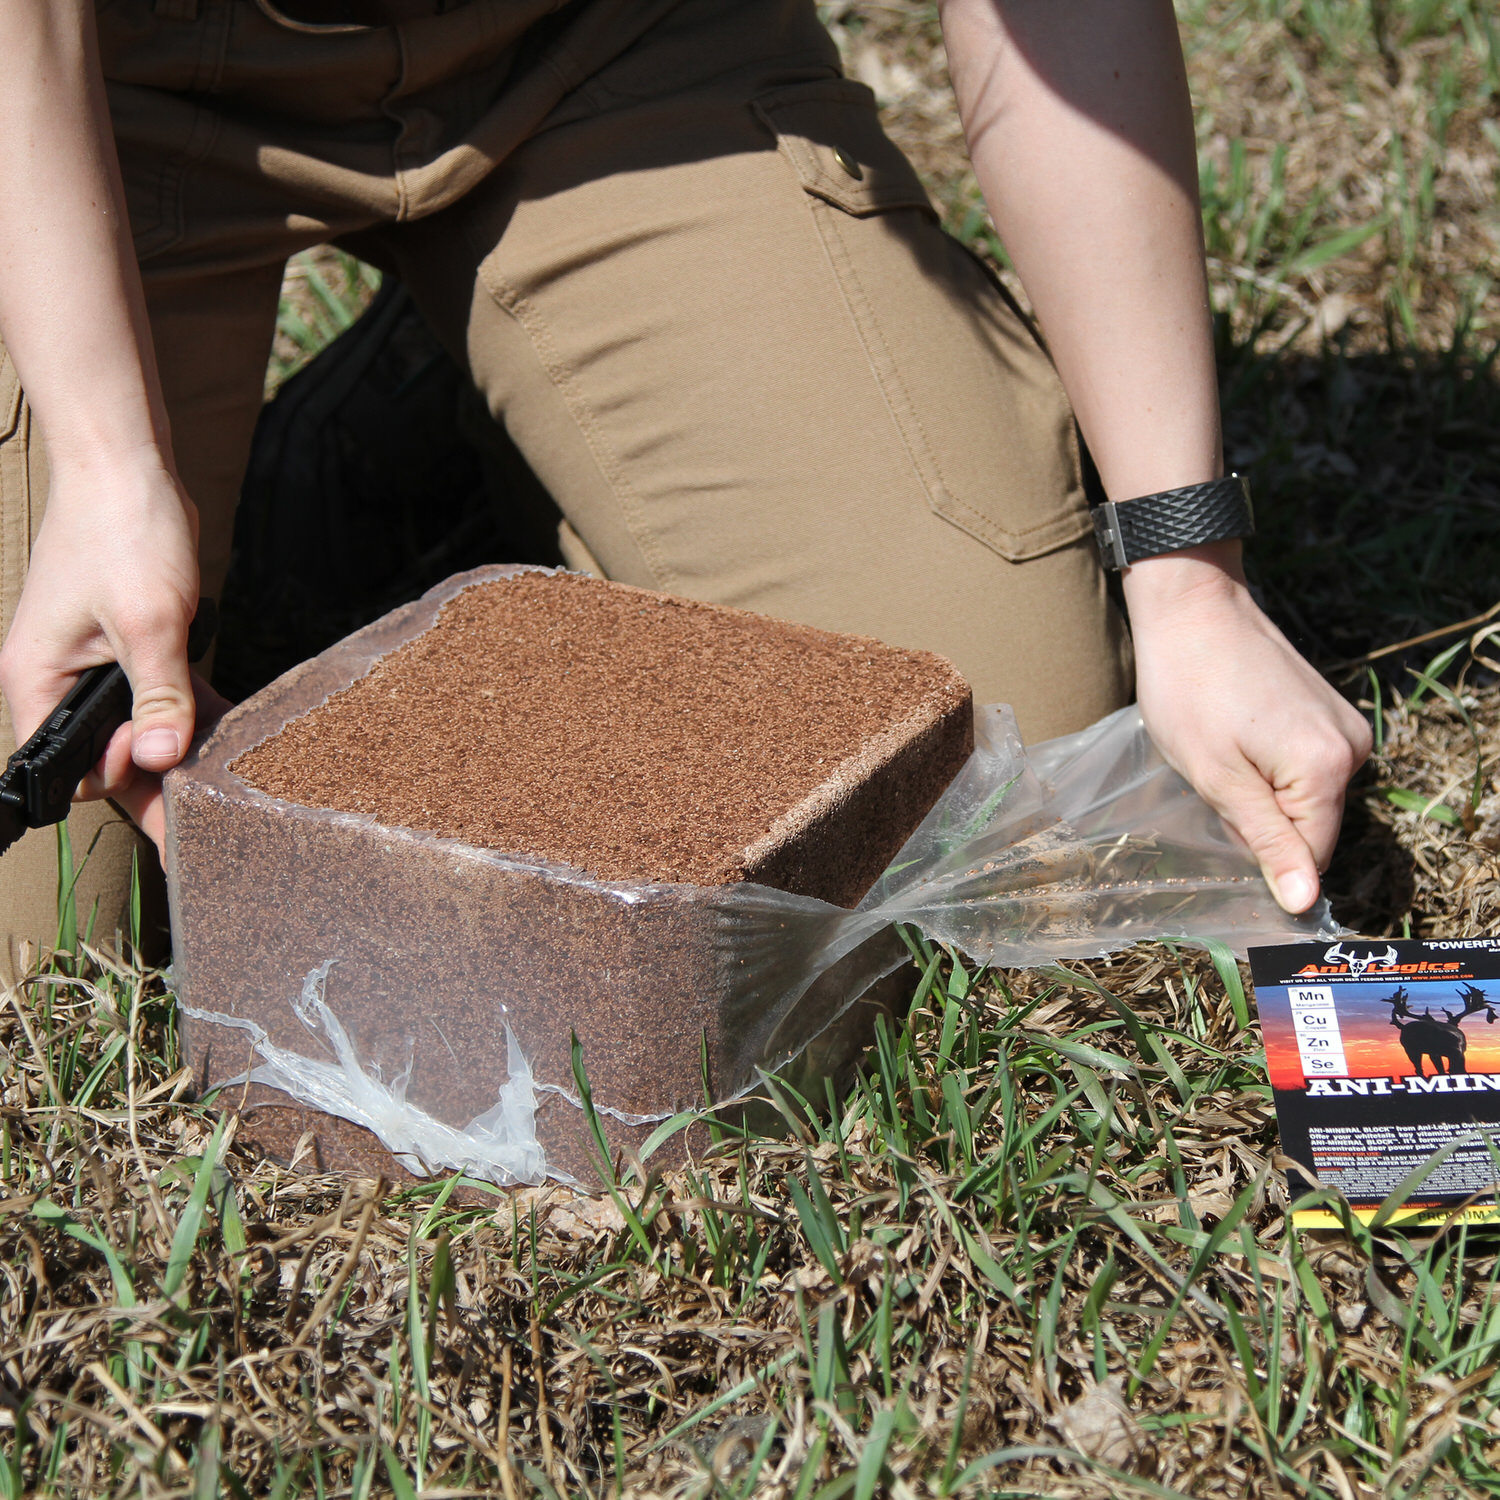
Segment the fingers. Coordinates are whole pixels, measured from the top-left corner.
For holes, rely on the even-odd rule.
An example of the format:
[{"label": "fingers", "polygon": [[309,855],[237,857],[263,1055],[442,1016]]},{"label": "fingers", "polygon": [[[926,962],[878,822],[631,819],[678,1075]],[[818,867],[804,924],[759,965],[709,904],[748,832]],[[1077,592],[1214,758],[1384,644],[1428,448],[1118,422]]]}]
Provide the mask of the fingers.
[{"label": "fingers", "polygon": [[[128,776],[122,778],[116,790],[110,793],[130,818],[156,845],[159,853],[165,860],[165,818],[161,776],[131,769]],[[197,721],[205,728],[218,720],[232,705],[194,672],[190,679],[195,698]],[[130,737],[127,726],[116,736],[106,755],[106,760],[117,753],[117,745],[125,749],[125,763],[129,766]]]},{"label": "fingers", "polygon": [[219,693],[202,677],[196,672],[191,672],[191,680],[195,699],[196,721],[200,732],[204,732],[232,708],[233,704]]},{"label": "fingers", "polygon": [[0,690],[9,709],[15,741],[19,745],[27,740],[74,684],[83,668],[71,673],[53,669],[35,652],[28,652],[20,632],[13,630],[0,651]]},{"label": "fingers", "polygon": [[133,702],[130,746],[133,765],[147,772],[161,773],[178,763],[191,742],[195,720],[195,699],[186,656],[186,640],[192,613],[181,600],[167,596],[136,628],[117,642],[117,658],[131,683]]},{"label": "fingers", "polygon": [[1355,767],[1351,757],[1347,757],[1348,769],[1341,772],[1306,771],[1293,785],[1280,788],[1272,787],[1278,809],[1291,824],[1307,847],[1318,871],[1326,869],[1332,857],[1341,826],[1344,802],[1344,790]]},{"label": "fingers", "polygon": [[131,726],[127,723],[119,728],[112,737],[103,755],[80,785],[76,794],[76,800],[92,800],[105,797],[119,798],[138,774],[131,753]]},{"label": "fingers", "polygon": [[[1247,760],[1235,772],[1218,778],[1204,777],[1199,790],[1227,823],[1246,841],[1279,905],[1290,914],[1301,914],[1312,906],[1320,893],[1319,861],[1312,845],[1299,826],[1283,808],[1275,790]],[[1335,810],[1332,826],[1336,837],[1338,815]]]},{"label": "fingers", "polygon": [[1226,574],[1216,589],[1156,596],[1144,574],[1136,580],[1130,606],[1136,642],[1138,692],[1147,727],[1166,757],[1249,845],[1279,904],[1294,915],[1308,910],[1319,894],[1319,872],[1330,860],[1338,834],[1345,786],[1371,748],[1370,731],[1362,716],[1307,664],[1252,600],[1241,582]]},{"label": "fingers", "polygon": [[1273,789],[1278,807],[1307,846],[1318,870],[1326,869],[1332,857],[1341,827],[1345,790],[1351,778],[1370,753],[1372,740],[1368,724],[1342,698],[1332,697],[1326,722],[1284,742],[1279,755],[1260,765],[1260,772]]},{"label": "fingers", "polygon": [[[168,595],[146,618],[137,612],[126,627],[110,631],[96,626],[94,639],[83,646],[55,645],[42,633],[15,628],[0,652],[0,686],[9,704],[17,742],[21,744],[56,707],[78,680],[78,673],[112,656],[119,661],[132,685],[133,722],[117,731],[78,791],[80,798],[123,797],[139,771],[159,773],[178,763],[191,741],[196,717],[194,691],[186,659],[186,638],[191,609],[174,595]],[[223,703],[203,684],[218,716]],[[61,670],[57,662],[66,660],[71,670]]]},{"label": "fingers", "polygon": [[160,775],[138,772],[124,789],[114,799],[126,814],[155,845],[159,856],[165,862],[165,814],[161,780]]},{"label": "fingers", "polygon": [[1354,722],[1300,744],[1282,745],[1282,765],[1259,766],[1247,757],[1230,769],[1202,775],[1196,780],[1204,796],[1248,844],[1280,905],[1291,914],[1302,914],[1316,901],[1320,888],[1319,872],[1327,867],[1339,835],[1346,784],[1368,752],[1367,729],[1362,719],[1352,714]]},{"label": "fingers", "polygon": [[95,463],[54,462],[46,514],[31,549],[26,581],[0,655],[0,683],[12,711],[14,728],[22,740],[52,711],[87,668],[117,661],[130,681],[134,718],[127,732],[115,736],[79,792],[85,796],[120,796],[140,774],[158,774],[180,761],[192,738],[195,714],[185,644],[199,594],[195,545],[195,513],[168,466],[154,450]]}]

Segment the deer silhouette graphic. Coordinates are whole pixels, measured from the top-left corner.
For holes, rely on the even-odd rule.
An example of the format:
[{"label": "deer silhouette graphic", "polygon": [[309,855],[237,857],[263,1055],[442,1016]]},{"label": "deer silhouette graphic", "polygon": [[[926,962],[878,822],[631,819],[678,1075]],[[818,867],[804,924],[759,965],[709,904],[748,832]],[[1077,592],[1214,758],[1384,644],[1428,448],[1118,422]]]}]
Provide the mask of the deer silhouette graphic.
[{"label": "deer silhouette graphic", "polygon": [[1426,1076],[1424,1059],[1430,1059],[1435,1073],[1463,1074],[1467,1071],[1465,1061],[1467,1039],[1461,1025],[1463,1018],[1484,1010],[1488,1022],[1494,1024],[1498,1015],[1484,992],[1473,985],[1465,985],[1458,992],[1465,1005],[1459,1013],[1443,1008],[1444,1021],[1434,1018],[1427,1006],[1420,1016],[1410,1010],[1408,992],[1404,986],[1398,987],[1388,999],[1392,1007],[1390,1024],[1399,1029],[1401,1045],[1416,1073]]}]

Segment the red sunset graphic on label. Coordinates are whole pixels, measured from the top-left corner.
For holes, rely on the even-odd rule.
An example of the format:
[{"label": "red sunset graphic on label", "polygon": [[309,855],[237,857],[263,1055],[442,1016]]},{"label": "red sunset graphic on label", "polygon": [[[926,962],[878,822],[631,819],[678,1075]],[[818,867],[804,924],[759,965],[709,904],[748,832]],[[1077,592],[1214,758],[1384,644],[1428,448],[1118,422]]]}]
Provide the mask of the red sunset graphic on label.
[{"label": "red sunset graphic on label", "polygon": [[1500,1085],[1500,982],[1484,987],[1465,981],[1403,981],[1394,974],[1390,985],[1370,983],[1384,976],[1377,971],[1366,974],[1358,984],[1319,982],[1318,978],[1261,992],[1260,1000],[1268,1068],[1274,1088],[1296,1089],[1324,1078],[1385,1079],[1394,1080],[1467,1077],[1471,1082],[1449,1082],[1421,1092],[1471,1092],[1491,1086],[1475,1075],[1494,1073]]}]

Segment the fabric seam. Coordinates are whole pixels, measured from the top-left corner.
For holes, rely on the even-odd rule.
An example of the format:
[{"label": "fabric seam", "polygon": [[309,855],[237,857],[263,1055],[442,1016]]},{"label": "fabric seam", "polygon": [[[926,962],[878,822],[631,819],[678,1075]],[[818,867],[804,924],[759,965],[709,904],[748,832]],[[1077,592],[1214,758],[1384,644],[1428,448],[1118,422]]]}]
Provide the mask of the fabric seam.
[{"label": "fabric seam", "polygon": [[[15,504],[6,503],[4,496],[4,462],[0,460],[0,523],[8,516],[13,521],[19,520],[18,557],[8,555],[6,546],[8,527],[0,524],[0,636],[7,634],[29,568],[35,506],[31,468],[31,444],[33,440],[30,413],[18,378],[7,431],[0,438],[0,444],[12,446],[11,461],[19,473],[18,482],[20,493]],[[12,576],[12,568],[18,561],[19,565]],[[7,604],[10,618],[5,617]]]},{"label": "fabric seam", "polygon": [[162,219],[163,228],[170,219],[170,236],[160,244],[138,253],[141,261],[157,257],[179,244],[186,236],[186,188],[190,176],[210,154],[218,138],[221,122],[217,113],[195,105],[194,127],[189,136],[188,145],[172,173],[164,174],[162,189],[164,198],[170,202],[170,208],[163,211]]},{"label": "fabric seam", "polygon": [[395,36],[400,62],[398,74],[390,90],[381,101],[380,111],[398,127],[397,136],[391,147],[392,181],[396,191],[396,201],[393,223],[400,224],[408,221],[410,209],[410,198],[406,180],[406,168],[402,162],[401,138],[408,129],[398,110],[392,107],[392,100],[401,94],[410,66],[410,56],[404,28],[396,27]]},{"label": "fabric seam", "polygon": [[479,275],[494,302],[525,331],[540,362],[580,429],[597,469],[611,490],[660,588],[669,592],[676,580],[673,571],[668,567],[618,459],[611,452],[596,417],[579,388],[575,374],[563,360],[543,319],[532,304],[490,267],[480,263]]},{"label": "fabric seam", "polygon": [[[1091,526],[1087,514],[1074,518],[1070,529],[1066,512],[1019,529],[1002,525],[964,499],[950,485],[847,246],[839,219],[824,216],[875,217],[910,207],[932,215],[931,200],[909,201],[896,195],[882,203],[870,187],[846,202],[823,184],[816,156],[803,136],[777,122],[778,110],[801,103],[832,103],[857,106],[860,100],[850,87],[824,84],[772,92],[753,101],[754,110],[776,139],[778,150],[791,168],[806,199],[833,274],[882,395],[932,511],[988,546],[1008,561],[1019,563],[1064,547],[1086,535]],[[1072,427],[1066,435],[1075,477],[1081,469]]]}]

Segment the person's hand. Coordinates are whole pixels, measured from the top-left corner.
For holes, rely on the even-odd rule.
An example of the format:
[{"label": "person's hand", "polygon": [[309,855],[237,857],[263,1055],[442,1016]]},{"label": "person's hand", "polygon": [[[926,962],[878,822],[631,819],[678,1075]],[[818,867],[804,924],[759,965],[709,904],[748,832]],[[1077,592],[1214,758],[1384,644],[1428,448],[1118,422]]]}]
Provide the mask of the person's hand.
[{"label": "person's hand", "polygon": [[1138,697],[1145,725],[1162,754],[1249,845],[1278,901],[1288,912],[1301,913],[1314,904],[1338,834],[1346,784],[1371,751],[1371,732],[1363,717],[1324,681],[1253,602],[1239,570],[1237,544],[1217,544],[1134,564],[1124,580],[1136,651]]},{"label": "person's hand", "polygon": [[[155,844],[160,855],[165,859],[165,814],[161,774],[145,771],[131,762],[129,729],[123,728],[112,740],[105,756],[79,789],[80,800],[107,794]],[[191,673],[195,703],[197,733],[202,736],[232,705],[196,673]],[[119,790],[106,794],[102,788],[112,780]]]},{"label": "person's hand", "polygon": [[122,727],[79,792],[85,797],[109,796],[153,826],[146,829],[160,843],[159,776],[181,759],[192,739],[197,710],[186,657],[186,636],[197,606],[196,511],[173,477],[153,453],[133,463],[111,465],[107,473],[79,461],[55,463],[46,514],[33,551],[25,588],[0,655],[0,691],[4,691],[18,743],[24,742],[88,667],[117,660],[131,682],[134,701],[132,724]]}]

